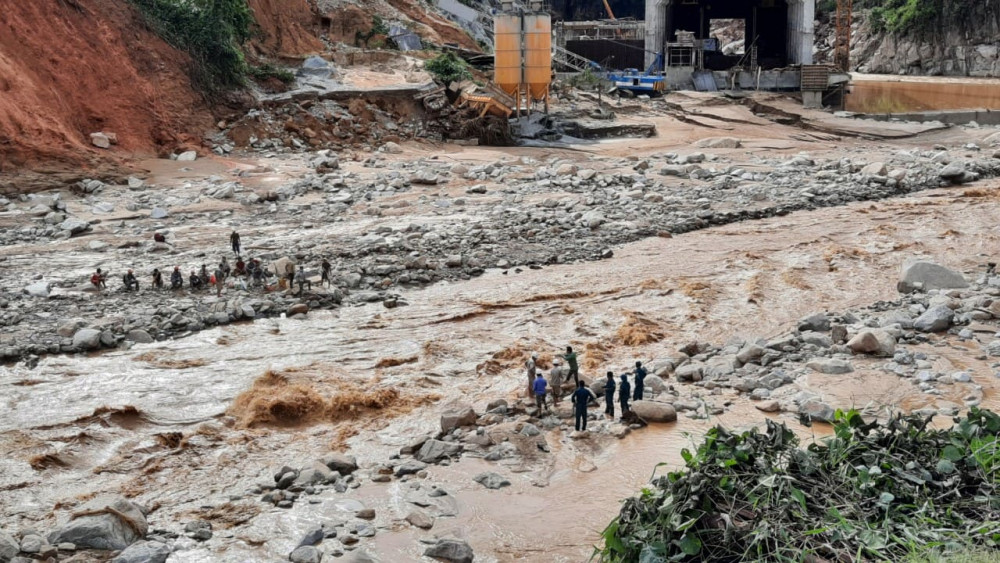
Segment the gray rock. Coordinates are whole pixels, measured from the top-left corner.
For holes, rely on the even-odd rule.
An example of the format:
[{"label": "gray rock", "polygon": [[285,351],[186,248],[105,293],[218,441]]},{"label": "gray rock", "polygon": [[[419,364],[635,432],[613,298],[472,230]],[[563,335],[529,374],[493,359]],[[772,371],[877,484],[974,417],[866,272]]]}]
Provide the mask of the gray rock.
[{"label": "gray rock", "polygon": [[913,323],[913,328],[921,332],[939,332],[947,330],[951,326],[954,316],[954,312],[948,307],[943,305],[939,305],[930,308],[917,318]]},{"label": "gray rock", "polygon": [[419,509],[413,509],[405,518],[407,522],[416,527],[422,529],[431,529],[434,524],[434,518],[424,511]]},{"label": "gray rock", "polygon": [[87,548],[103,550],[122,550],[146,535],[148,527],[144,514],[138,506],[119,496],[106,496],[96,498],[88,502],[77,511],[84,515],[72,519],[50,535],[48,539],[51,544],[67,542],[75,544],[79,548]]},{"label": "gray rock", "polygon": [[653,401],[642,400],[631,403],[631,410],[645,422],[675,422],[677,418],[676,410],[672,404]]},{"label": "gray rock", "polygon": [[854,372],[853,366],[848,362],[844,360],[832,358],[819,358],[808,362],[805,366],[820,373],[829,374],[844,374]]},{"label": "gray rock", "polygon": [[177,155],[176,160],[182,162],[191,162],[197,159],[197,151],[187,151]]},{"label": "gray rock", "polygon": [[666,390],[666,384],[660,376],[654,375],[647,375],[644,381],[644,386],[652,391],[655,396]]},{"label": "gray rock", "polygon": [[398,477],[402,477],[402,476],[415,474],[427,468],[427,464],[416,460],[409,460],[395,467],[394,474]]},{"label": "gray rock", "polygon": [[458,405],[444,411],[441,416],[441,426],[442,432],[449,432],[454,429],[464,426],[470,426],[475,424],[478,417],[471,406],[463,405]]},{"label": "gray rock", "polygon": [[58,226],[61,230],[70,232],[71,235],[75,235],[86,231],[91,228],[89,223],[76,218],[68,218]]},{"label": "gray rock", "polygon": [[960,273],[930,262],[918,261],[908,264],[903,268],[897,288],[900,293],[908,293],[916,291],[923,291],[966,288],[970,285]]},{"label": "gray rock", "polygon": [[847,343],[847,347],[857,354],[872,354],[880,356],[892,356],[895,351],[896,339],[886,331],[878,329],[871,329],[869,330],[863,330],[856,335]]},{"label": "gray rock", "polygon": [[20,548],[15,539],[11,536],[1,531],[0,532],[0,563],[7,563],[18,554]]},{"label": "gray rock", "polygon": [[744,346],[736,355],[738,361],[742,364],[746,364],[760,359],[766,351],[764,348],[756,344],[751,343]]},{"label": "gray rock", "polygon": [[145,343],[151,343],[155,341],[150,334],[146,330],[140,329],[133,329],[128,332],[126,339],[140,344]]},{"label": "gray rock", "polygon": [[200,541],[207,541],[213,537],[212,526],[210,522],[203,520],[196,520],[186,524],[184,529],[186,534],[193,539]]},{"label": "gray rock", "polygon": [[886,176],[888,172],[885,162],[874,162],[869,164],[862,168],[861,173],[870,176]]},{"label": "gray rock", "polygon": [[67,338],[71,338],[80,329],[87,325],[82,319],[74,319],[72,320],[66,321],[60,324],[56,331],[58,335]]},{"label": "gray rock", "polygon": [[760,411],[769,413],[778,412],[780,409],[780,403],[776,400],[767,400],[755,404],[755,407]]},{"label": "gray rock", "polygon": [[298,475],[293,482],[293,484],[300,485],[308,485],[329,483],[336,480],[338,476],[335,472],[331,471],[327,465],[319,461],[315,461],[306,467],[302,468]]},{"label": "gray rock", "polygon": [[73,335],[73,346],[81,350],[91,350],[99,348],[101,345],[101,331],[91,328],[82,328]]},{"label": "gray rock", "polygon": [[797,327],[800,332],[810,331],[821,332],[825,332],[830,330],[831,324],[830,319],[824,314],[814,314],[799,320]]},{"label": "gray rock", "polygon": [[954,162],[943,167],[938,174],[941,178],[954,182],[960,182],[964,178],[966,173],[965,167],[962,163]]},{"label": "gray rock", "polygon": [[22,537],[20,546],[21,552],[31,554],[37,554],[43,551],[47,544],[44,538],[33,534],[29,534]]},{"label": "gray rock", "polygon": [[695,142],[694,146],[699,148],[718,149],[735,149],[741,147],[741,142],[739,139],[731,137],[715,137],[702,139]]},{"label": "gray rock", "polygon": [[446,561],[457,563],[472,563],[474,559],[474,553],[471,547],[465,541],[450,539],[441,539],[435,544],[427,548],[424,552],[424,556],[430,557]]},{"label": "gray rock", "polygon": [[314,546],[300,546],[293,551],[289,556],[289,560],[293,563],[319,563],[322,559],[322,552]]},{"label": "gray rock", "polygon": [[446,442],[439,440],[434,439],[426,441],[414,457],[419,461],[426,463],[436,463],[444,459],[461,453],[463,449],[463,445],[458,443]]},{"label": "gray rock", "polygon": [[830,422],[834,421],[835,411],[831,406],[816,400],[808,402],[800,407],[800,413],[807,416],[812,420],[826,422]]},{"label": "gray rock", "polygon": [[828,348],[833,345],[833,341],[831,337],[824,333],[811,331],[805,331],[800,334],[800,337],[803,342],[807,344],[811,344],[818,347],[824,348]]},{"label": "gray rock", "polygon": [[138,541],[127,548],[111,561],[111,563],[164,563],[169,556],[171,552],[170,548],[165,544],[155,541]]},{"label": "gray rock", "polygon": [[485,473],[480,473],[474,477],[474,481],[482,485],[488,489],[498,489],[511,485],[510,481],[498,474],[493,472],[487,472]]},{"label": "gray rock", "polygon": [[161,207],[154,207],[149,214],[152,219],[162,219],[167,218],[169,214],[168,214],[167,210]]},{"label": "gray rock", "polygon": [[99,148],[106,149],[111,146],[111,141],[108,135],[102,132],[96,132],[90,134],[91,141],[92,145]]},{"label": "gray rock", "polygon": [[338,453],[332,453],[323,457],[321,461],[330,469],[344,475],[352,474],[358,467],[356,457]]},{"label": "gray rock", "polygon": [[696,382],[702,380],[704,371],[704,364],[693,362],[692,363],[686,364],[676,369],[675,374],[678,381],[683,382]]},{"label": "gray rock", "polygon": [[51,287],[49,283],[45,281],[39,281],[29,285],[23,289],[24,293],[33,297],[40,297],[44,298],[48,297],[51,289]]}]

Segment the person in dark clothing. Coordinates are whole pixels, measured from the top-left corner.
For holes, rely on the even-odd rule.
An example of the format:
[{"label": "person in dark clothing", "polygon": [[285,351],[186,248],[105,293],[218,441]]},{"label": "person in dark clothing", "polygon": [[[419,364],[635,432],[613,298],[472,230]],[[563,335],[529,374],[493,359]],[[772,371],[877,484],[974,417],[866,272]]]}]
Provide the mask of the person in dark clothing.
[{"label": "person in dark clothing", "polygon": [[619,401],[621,409],[621,416],[624,417],[629,411],[629,400],[631,396],[631,386],[627,379],[627,374],[621,374],[621,382],[619,388]]},{"label": "person in dark clothing", "polygon": [[171,288],[176,290],[182,288],[183,284],[183,276],[179,268],[175,266],[174,270],[171,275]]},{"label": "person in dark clothing", "polygon": [[154,268],[152,275],[152,287],[159,289],[163,289],[163,282],[162,275],[158,268]]},{"label": "person in dark clothing", "polygon": [[538,415],[540,416],[543,409],[549,410],[546,403],[547,382],[545,379],[543,374],[539,373],[536,378],[533,384],[533,391],[535,396],[536,404],[538,408]]},{"label": "person in dark clothing", "polygon": [[139,288],[139,283],[136,278],[134,274],[132,269],[129,269],[123,277],[123,282],[125,286],[126,291],[134,291],[138,292]]},{"label": "person in dark clothing", "polygon": [[605,401],[606,403],[605,414],[610,416],[613,420],[614,416],[614,397],[616,386],[613,373],[609,371],[607,374],[607,380],[604,387],[605,391]]},{"label": "person in dark clothing", "polygon": [[566,353],[563,357],[567,362],[569,371],[568,375],[573,377],[575,383],[579,383],[579,370],[577,356],[573,351],[572,347],[567,346]]},{"label": "person in dark clothing", "polygon": [[586,431],[587,421],[587,407],[590,401],[596,399],[592,391],[586,387],[582,381],[577,383],[577,389],[571,394],[571,400],[574,406],[575,424],[576,431]]},{"label": "person in dark clothing", "polygon": [[189,278],[189,285],[191,290],[197,290],[201,288],[203,283],[201,277],[194,271],[192,271]]},{"label": "person in dark clothing", "polygon": [[234,228],[230,236],[230,240],[233,251],[238,257],[240,254],[241,243],[240,236]]},{"label": "person in dark clothing", "polygon": [[241,258],[237,259],[233,273],[236,276],[244,276],[247,271],[246,263]]},{"label": "person in dark clothing", "polygon": [[303,271],[298,277],[298,281],[297,281],[299,289],[299,294],[302,295],[304,286],[308,287],[308,291],[312,291],[312,287],[311,280],[306,276]]},{"label": "person in dark clothing", "polygon": [[328,288],[332,283],[332,268],[330,262],[324,258],[321,265],[321,286],[325,284]]},{"label": "person in dark clothing", "polygon": [[156,232],[158,233],[154,233],[154,241],[158,243],[166,243],[165,236],[161,233]]},{"label": "person in dark clothing", "polygon": [[222,277],[221,282],[229,278],[232,270],[227,258],[223,255],[219,268],[222,272]]},{"label": "person in dark clothing", "polygon": [[201,280],[202,285],[208,286],[210,279],[210,275],[205,264],[202,264],[199,276]]},{"label": "person in dark clothing", "polygon": [[285,276],[287,280],[288,289],[290,292],[293,288],[293,284],[295,279],[296,270],[295,272],[295,264],[291,262],[287,262],[285,266]]},{"label": "person in dark clothing", "polygon": [[634,373],[635,386],[633,396],[633,400],[638,401],[643,399],[644,389],[644,380],[648,373],[646,369],[642,365],[640,361],[636,361]]}]

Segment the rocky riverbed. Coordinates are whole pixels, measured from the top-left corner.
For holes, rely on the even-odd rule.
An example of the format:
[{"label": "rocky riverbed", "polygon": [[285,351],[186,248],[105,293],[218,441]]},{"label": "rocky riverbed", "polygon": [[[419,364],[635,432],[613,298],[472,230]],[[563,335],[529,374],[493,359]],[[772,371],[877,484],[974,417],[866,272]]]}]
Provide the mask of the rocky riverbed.
[{"label": "rocky riverbed", "polygon": [[[742,429],[778,417],[805,436],[821,436],[835,409],[856,407],[880,415],[886,407],[946,416],[977,404],[995,409],[1000,279],[987,269],[996,251],[997,171],[985,130],[956,129],[890,142],[796,142],[801,130],[757,123],[725,139],[663,119],[656,124],[663,138],[540,149],[390,147],[369,155],[263,154],[253,161],[154,162],[142,188],[107,186],[60,195],[65,214],[90,226],[75,235],[40,232],[2,247],[11,288],[6,297],[4,346],[67,344],[82,333],[113,345],[99,354],[54,354],[35,348],[0,372],[5,407],[0,415],[0,557],[92,561],[378,560],[577,561],[584,559],[623,498],[636,492],[658,462],[679,463],[678,450],[714,423]],[[241,231],[245,253],[267,260],[290,256],[312,271],[328,256],[337,271],[337,287],[298,294],[152,292],[95,294],[82,290],[93,267],[142,272],[176,263],[188,270],[224,254],[232,228]],[[534,350],[545,370],[568,343],[581,352],[582,377],[598,386],[603,372],[625,373],[637,358],[651,368],[637,418],[607,420],[592,406],[587,433],[574,433],[568,403],[540,414],[524,396],[523,363]],[[8,203],[3,221],[37,224],[28,200]],[[128,205],[141,199],[168,212],[161,220]],[[21,293],[37,282],[48,282],[48,298]],[[233,198],[209,197],[230,182]],[[23,228],[6,227],[5,237],[28,236]],[[436,175],[435,184],[413,182],[417,174]],[[156,230],[168,234],[163,248],[151,241]],[[141,329],[150,342],[127,337]]]}]

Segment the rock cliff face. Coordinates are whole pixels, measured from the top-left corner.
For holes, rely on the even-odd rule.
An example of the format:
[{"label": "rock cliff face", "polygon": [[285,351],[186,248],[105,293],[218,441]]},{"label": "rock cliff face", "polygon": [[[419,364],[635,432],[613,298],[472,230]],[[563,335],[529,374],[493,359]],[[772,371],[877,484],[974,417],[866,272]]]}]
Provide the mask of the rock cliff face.
[{"label": "rock cliff face", "polygon": [[[968,6],[960,12],[941,15],[925,30],[912,30],[901,33],[873,31],[871,11],[863,10],[856,13],[852,44],[852,69],[860,72],[876,74],[939,75],[955,76],[1000,77],[1000,0],[984,0]],[[830,20],[823,18],[818,29],[817,56],[831,62],[835,29]]]}]

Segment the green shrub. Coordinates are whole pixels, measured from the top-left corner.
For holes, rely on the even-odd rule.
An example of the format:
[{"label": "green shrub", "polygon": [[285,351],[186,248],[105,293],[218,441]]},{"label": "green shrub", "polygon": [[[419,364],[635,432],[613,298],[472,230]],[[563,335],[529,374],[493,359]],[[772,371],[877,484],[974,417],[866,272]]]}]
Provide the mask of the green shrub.
[{"label": "green shrub", "polygon": [[295,74],[286,69],[276,67],[268,63],[265,63],[257,66],[250,66],[248,71],[250,76],[259,81],[265,81],[273,78],[278,80],[285,84],[292,84],[295,80]]},{"label": "green shrub", "polygon": [[433,76],[436,81],[446,85],[452,82],[458,82],[471,79],[472,75],[466,62],[450,51],[442,53],[436,57],[425,62],[424,69]]},{"label": "green shrub", "polygon": [[255,25],[253,14],[245,0],[131,0],[144,17],[148,25],[169,44],[190,54],[194,62],[193,77],[198,85],[208,92],[243,87],[248,70],[242,50],[243,44],[251,38]]},{"label": "green shrub", "polygon": [[667,561],[800,561],[814,559],[833,561],[901,561],[917,555],[960,553],[970,549],[995,551],[1000,543],[1000,440],[1000,415],[973,407],[966,418],[955,418],[952,429],[933,428],[928,417],[896,415],[885,422],[865,422],[858,412],[836,412],[833,436],[803,448],[789,427],[768,420],[765,432],[755,429],[737,435],[719,426],[710,430],[696,452],[682,451],[686,469],[655,478],[637,497],[626,500],[618,517],[604,530],[604,547],[596,553],[602,562]]}]

